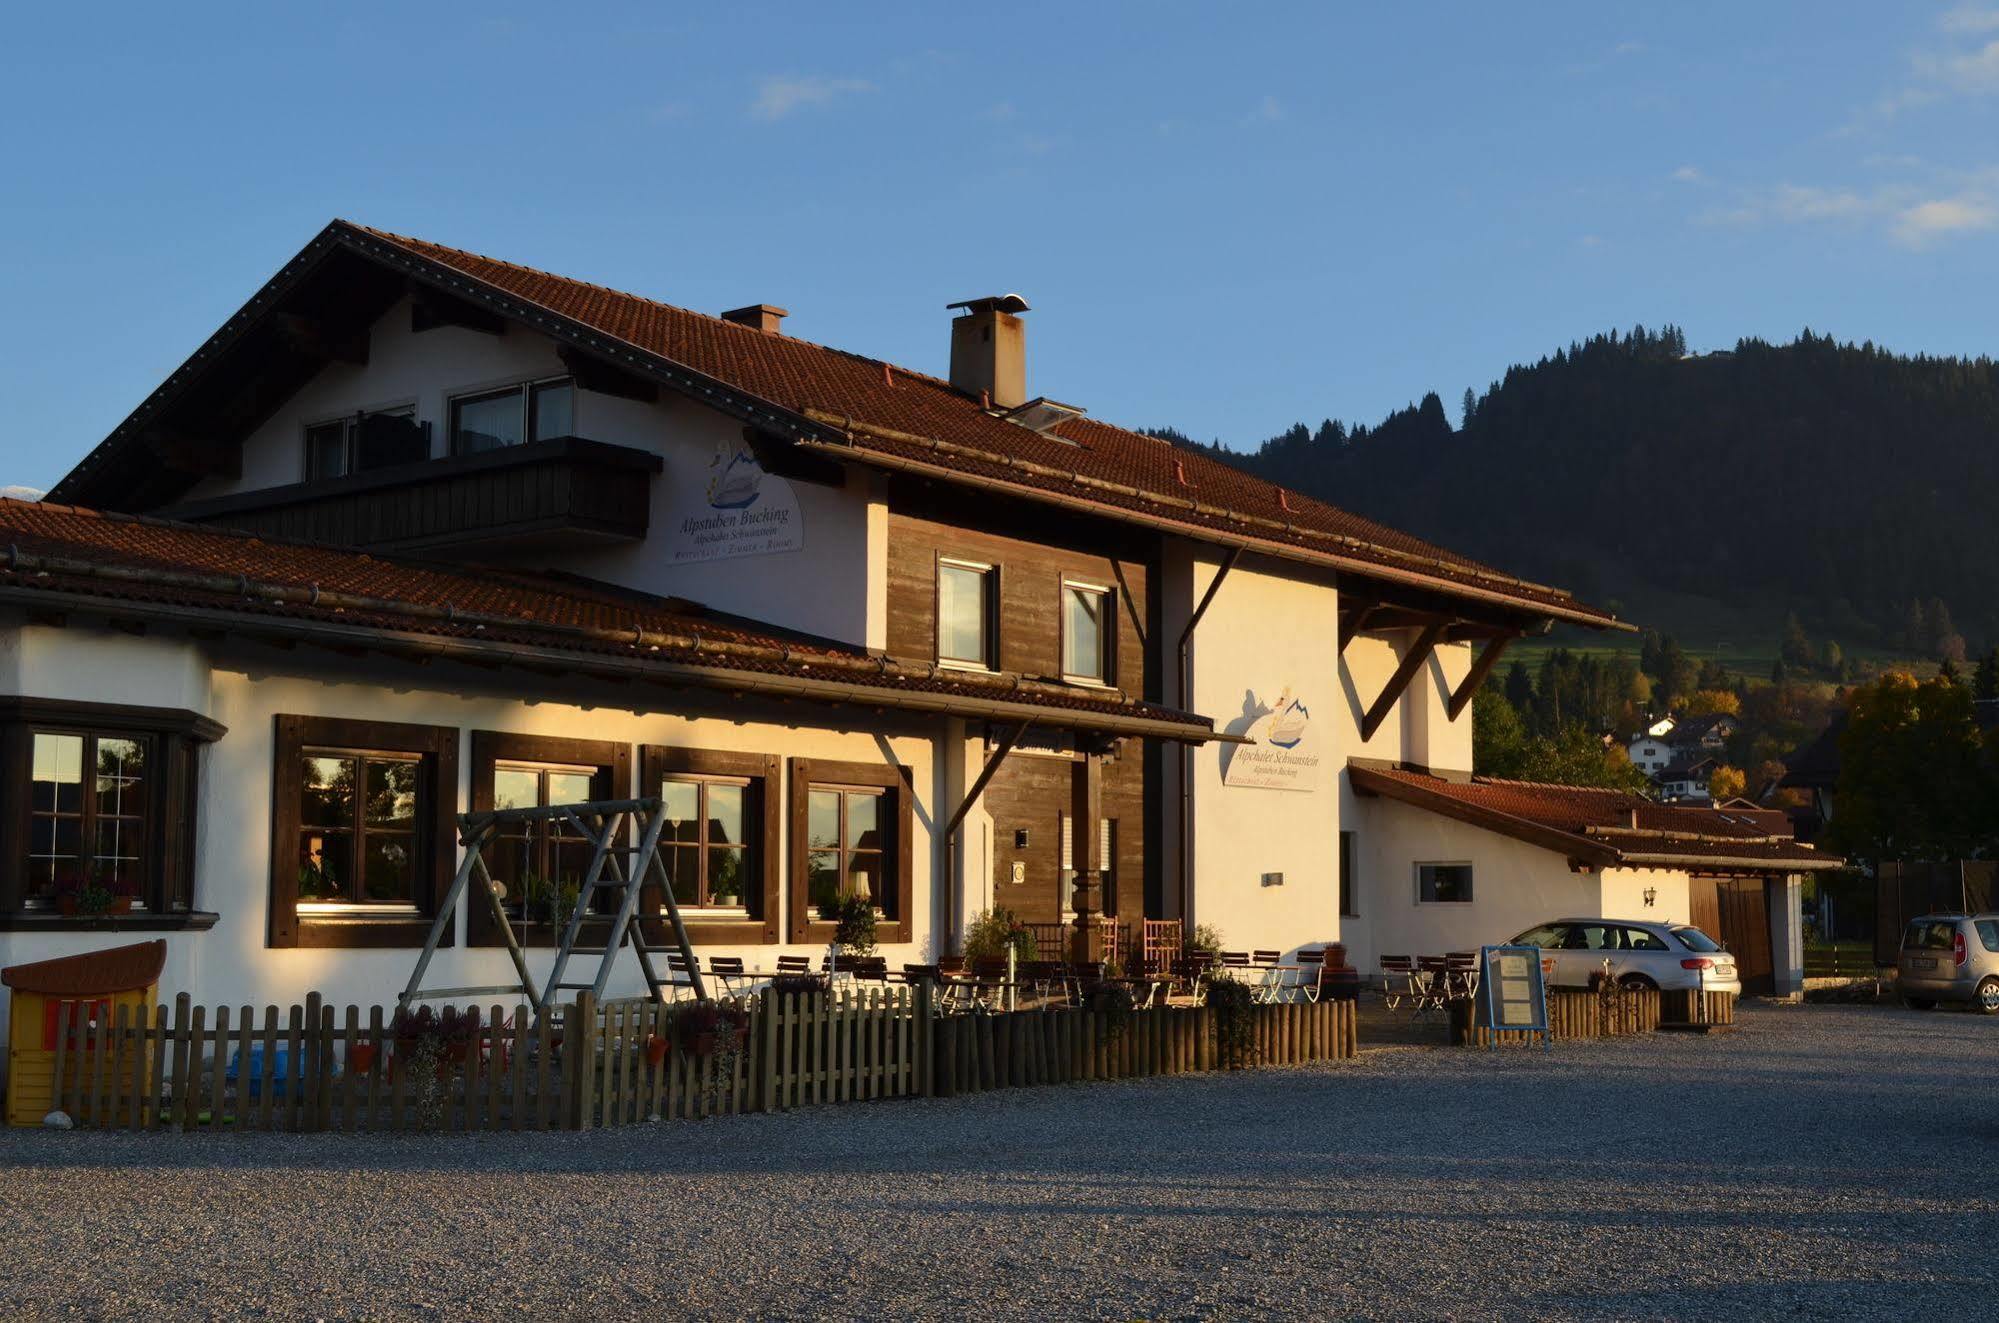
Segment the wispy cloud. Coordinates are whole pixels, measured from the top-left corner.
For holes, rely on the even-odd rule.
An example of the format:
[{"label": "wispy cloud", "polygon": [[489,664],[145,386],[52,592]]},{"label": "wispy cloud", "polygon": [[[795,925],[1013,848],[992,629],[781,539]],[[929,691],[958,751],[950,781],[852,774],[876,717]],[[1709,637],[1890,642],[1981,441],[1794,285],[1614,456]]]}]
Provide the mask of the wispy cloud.
[{"label": "wispy cloud", "polygon": [[1682,165],[1672,172],[1670,178],[1674,181],[1684,183],[1696,183],[1704,181],[1706,177],[1698,167],[1691,165]]},{"label": "wispy cloud", "polygon": [[769,76],[759,82],[756,97],[750,108],[750,117],[764,121],[777,121],[801,109],[818,107],[844,96],[875,91],[875,84],[865,79],[818,76]]},{"label": "wispy cloud", "polygon": [[43,490],[21,485],[0,486],[0,498],[13,499],[27,501],[39,500],[44,494]]},{"label": "wispy cloud", "polygon": [[1957,197],[1925,201],[1904,209],[1895,216],[1893,232],[1897,240],[1910,247],[1925,247],[1934,242],[1963,234],[1991,229],[1999,220],[1999,208],[1986,199],[1975,197]]},{"label": "wispy cloud", "polygon": [[1731,202],[1708,209],[1696,218],[1704,224],[1735,226],[1798,226],[1836,224],[1883,233],[1891,240],[1911,249],[1927,248],[1939,242],[1999,227],[1999,172],[1983,171],[1931,179],[1925,183],[1893,182],[1863,187],[1781,184],[1767,188],[1739,190]]}]

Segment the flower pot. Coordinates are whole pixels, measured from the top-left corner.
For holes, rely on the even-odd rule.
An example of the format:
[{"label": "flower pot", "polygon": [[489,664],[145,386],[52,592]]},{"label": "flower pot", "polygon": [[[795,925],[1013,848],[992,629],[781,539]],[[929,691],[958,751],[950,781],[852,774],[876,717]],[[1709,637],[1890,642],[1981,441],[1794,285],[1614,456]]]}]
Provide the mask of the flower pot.
[{"label": "flower pot", "polygon": [[646,1041],[645,1050],[647,1061],[654,1068],[661,1066],[668,1054],[670,1043],[668,1039],[659,1035],[649,1035]]},{"label": "flower pot", "polygon": [[1341,943],[1333,943],[1326,946],[1323,953],[1324,965],[1328,970],[1346,967],[1346,946]]},{"label": "flower pot", "polygon": [[56,907],[59,913],[67,917],[74,917],[79,913],[80,909],[78,898],[74,893],[59,893],[55,898]]},{"label": "flower pot", "polygon": [[372,1074],[377,1061],[378,1050],[377,1045],[371,1042],[360,1042],[355,1044],[348,1050],[346,1058],[346,1067],[349,1072],[364,1075]]},{"label": "flower pot", "polygon": [[133,907],[133,898],[129,896],[118,896],[113,899],[106,913],[116,915],[121,915],[130,913]]},{"label": "flower pot", "polygon": [[714,1031],[705,1031],[694,1034],[690,1045],[692,1054],[699,1057],[711,1056],[715,1049],[717,1036]]}]

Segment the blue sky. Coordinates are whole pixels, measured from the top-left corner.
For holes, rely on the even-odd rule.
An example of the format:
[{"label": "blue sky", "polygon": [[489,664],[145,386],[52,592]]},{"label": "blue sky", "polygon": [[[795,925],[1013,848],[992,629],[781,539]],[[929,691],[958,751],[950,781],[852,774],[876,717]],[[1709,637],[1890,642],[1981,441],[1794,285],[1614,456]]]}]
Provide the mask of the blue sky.
[{"label": "blue sky", "polygon": [[1450,405],[1516,362],[1606,327],[1679,322],[1696,349],[1814,329],[1916,352],[1999,352],[1999,3],[1801,4],[739,6],[35,6],[15,14],[0,62],[0,382],[0,484],[50,485],[330,217],[339,215],[713,311],[761,300],[789,307],[793,333],[941,373],[947,352],[946,301],[1010,289],[1030,298],[1029,387],[1131,426],[1165,424],[1240,444],[1324,415],[1370,421],[1434,388]]}]

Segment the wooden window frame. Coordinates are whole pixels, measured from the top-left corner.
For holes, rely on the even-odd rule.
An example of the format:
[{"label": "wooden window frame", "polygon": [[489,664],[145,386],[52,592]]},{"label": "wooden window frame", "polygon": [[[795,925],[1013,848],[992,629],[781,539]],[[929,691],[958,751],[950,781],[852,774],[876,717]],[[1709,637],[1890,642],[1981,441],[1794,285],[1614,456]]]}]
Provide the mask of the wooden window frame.
[{"label": "wooden window frame", "polygon": [[[274,717],[272,830],[270,848],[268,946],[274,948],[420,947],[456,868],[459,728],[281,714]],[[419,756],[421,763],[419,795],[429,794],[428,812],[420,797],[417,817],[419,865],[411,887],[415,915],[368,915],[362,905],[352,917],[298,914],[297,854],[302,802],[300,764],[307,748]],[[448,927],[442,944],[451,945],[455,936]]]},{"label": "wooden window frame", "polygon": [[[937,666],[944,669],[989,673],[997,671],[1001,654],[1000,633],[1001,568],[997,563],[974,557],[957,556],[940,552],[934,557],[933,588],[932,654]],[[978,662],[945,657],[942,650],[942,589],[943,575],[946,568],[973,571],[983,575],[986,585],[984,608],[984,658]]]},{"label": "wooden window frame", "polygon": [[[1118,650],[1117,646],[1120,594],[1116,587],[1064,574],[1058,579],[1056,664],[1063,682],[1085,688],[1114,688],[1116,684]],[[1101,678],[1070,672],[1066,666],[1069,629],[1066,597],[1072,589],[1101,595],[1104,604],[1098,647]]]},{"label": "wooden window frame", "polygon": [[[754,822],[754,869],[746,895],[754,900],[755,908],[742,917],[712,916],[685,919],[691,944],[743,945],[777,944],[781,934],[781,821],[783,761],[779,756],[664,745],[641,745],[639,796],[653,795],[660,780],[672,774],[745,779],[751,784],[745,807]],[[662,944],[667,940],[662,898],[648,898],[647,922],[657,927]]]},{"label": "wooden window frame", "polygon": [[[494,803],[496,767],[502,763],[516,762],[593,768],[591,796],[604,799],[627,798],[632,792],[633,746],[624,742],[520,734],[475,729],[470,734],[469,812],[491,811]],[[473,896],[469,887],[466,900],[468,947],[504,947],[504,940],[483,897]],[[526,947],[554,947],[559,939],[551,923],[520,921],[515,924],[516,938]],[[585,919],[581,942],[601,944],[608,935],[608,919],[590,916]]]},{"label": "wooden window frame", "polygon": [[887,801],[883,815],[890,838],[884,847],[884,879],[897,904],[892,917],[885,914],[877,924],[876,941],[884,945],[911,941],[913,931],[914,792],[909,769],[885,764],[837,761],[792,757],[789,771],[789,899],[791,940],[796,943],[827,943],[833,940],[836,923],[817,917],[811,909],[808,885],[809,795],[813,786],[879,789]]},{"label": "wooden window frame", "polygon": [[[131,930],[207,929],[219,916],[195,909],[194,873],[201,747],[227,734],[223,725],[193,711],[19,696],[0,697],[0,823],[7,848],[0,850],[0,931]],[[157,771],[148,774],[145,847],[149,858],[140,898],[145,908],[125,915],[63,915],[58,911],[25,909],[25,851],[19,848],[31,839],[33,735],[38,732],[146,740]]]}]

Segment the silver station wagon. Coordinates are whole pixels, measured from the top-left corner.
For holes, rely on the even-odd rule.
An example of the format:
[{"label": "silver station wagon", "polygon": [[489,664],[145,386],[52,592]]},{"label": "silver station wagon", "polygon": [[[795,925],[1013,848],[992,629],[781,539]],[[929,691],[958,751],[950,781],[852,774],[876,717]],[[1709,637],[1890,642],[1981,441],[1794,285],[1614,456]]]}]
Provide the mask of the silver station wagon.
[{"label": "silver station wagon", "polygon": [[1684,924],[1586,917],[1557,920],[1520,934],[1511,944],[1542,947],[1550,986],[1586,987],[1604,971],[1624,986],[1670,990],[1702,989],[1739,994],[1741,989],[1734,956],[1700,929]]},{"label": "silver station wagon", "polygon": [[1897,986],[1905,1003],[1914,1009],[1929,1010],[1941,1001],[1966,1002],[1984,1014],[1999,1014],[1999,912],[1974,915],[1950,914],[1926,915],[1913,920],[1904,933],[1898,958]]}]

